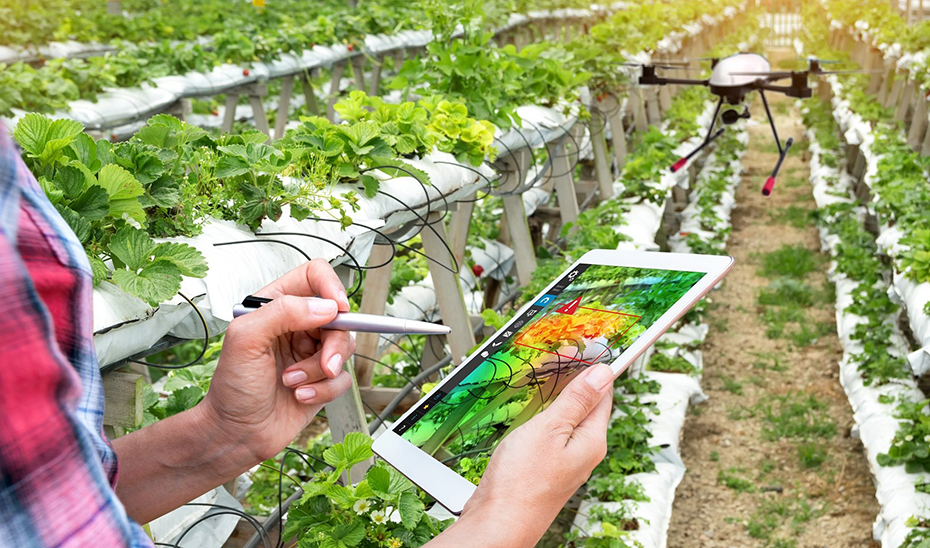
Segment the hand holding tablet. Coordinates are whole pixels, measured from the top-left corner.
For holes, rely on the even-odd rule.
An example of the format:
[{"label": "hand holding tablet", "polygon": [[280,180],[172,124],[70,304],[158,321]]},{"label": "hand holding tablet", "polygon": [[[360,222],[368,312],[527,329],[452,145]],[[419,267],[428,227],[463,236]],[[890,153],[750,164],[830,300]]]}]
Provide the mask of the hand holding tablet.
[{"label": "hand holding tablet", "polygon": [[596,364],[610,364],[613,378],[620,374],[723,277],[732,266],[732,257],[597,250],[587,253],[550,286],[521,309],[514,318],[376,440],[372,449],[453,513],[461,513],[476,487],[451,470],[460,457],[491,452],[534,416],[559,400],[555,397],[578,376],[584,375]]}]

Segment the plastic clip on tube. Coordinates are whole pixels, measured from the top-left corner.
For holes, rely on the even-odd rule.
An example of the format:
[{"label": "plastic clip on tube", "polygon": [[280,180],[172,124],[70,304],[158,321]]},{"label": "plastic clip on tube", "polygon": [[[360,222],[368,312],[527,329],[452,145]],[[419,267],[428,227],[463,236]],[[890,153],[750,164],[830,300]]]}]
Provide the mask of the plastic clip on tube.
[{"label": "plastic clip on tube", "polygon": [[[321,329],[392,334],[408,334],[443,335],[452,332],[450,327],[426,322],[368,314],[340,312],[334,320],[324,325]],[[269,303],[271,299],[252,296],[248,296],[239,304],[233,305],[233,318],[244,315],[258,309],[262,305]]]}]

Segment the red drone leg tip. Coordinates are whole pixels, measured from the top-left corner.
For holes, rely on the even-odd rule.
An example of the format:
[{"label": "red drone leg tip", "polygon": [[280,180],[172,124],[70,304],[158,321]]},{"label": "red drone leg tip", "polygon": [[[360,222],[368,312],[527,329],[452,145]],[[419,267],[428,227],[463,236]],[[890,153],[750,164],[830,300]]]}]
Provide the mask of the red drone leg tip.
[{"label": "red drone leg tip", "polygon": [[768,177],[762,189],[762,193],[764,196],[768,196],[771,194],[777,180],[773,177]]},{"label": "red drone leg tip", "polygon": [[676,172],[684,166],[687,162],[687,158],[682,158],[677,161],[671,166],[671,172],[674,173]]}]

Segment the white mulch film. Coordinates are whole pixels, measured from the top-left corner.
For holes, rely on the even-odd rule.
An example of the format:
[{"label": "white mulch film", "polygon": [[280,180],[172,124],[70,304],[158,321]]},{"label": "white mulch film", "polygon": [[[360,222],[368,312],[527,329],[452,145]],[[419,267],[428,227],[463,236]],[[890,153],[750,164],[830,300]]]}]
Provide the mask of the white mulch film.
[{"label": "white mulch film", "polygon": [[[917,492],[915,486],[924,475],[907,473],[902,466],[884,467],[877,463],[877,455],[888,451],[900,423],[894,416],[897,403],[882,403],[879,398],[883,396],[911,400],[923,400],[923,394],[912,379],[904,379],[879,387],[866,386],[856,364],[851,362],[851,356],[863,352],[862,344],[849,338],[862,318],[845,312],[859,283],[837,272],[835,260],[831,264],[829,277],[836,287],[836,314],[838,334],[844,349],[843,357],[839,364],[841,382],[853,409],[857,432],[863,444],[876,489],[876,494],[881,510],[873,525],[873,536],[882,546],[895,547],[902,545],[909,531],[904,522],[911,516],[930,509],[930,495]],[[839,98],[841,89],[834,77],[829,80],[834,89],[833,109],[834,117],[849,145],[857,145],[869,164],[864,181],[868,185],[877,168],[877,160],[871,152],[871,144],[874,140],[870,126],[849,109],[849,102]],[[841,201],[852,202],[851,198],[845,198],[828,193],[838,191],[851,194],[853,179],[836,169],[821,164],[820,157],[823,152],[810,133],[811,177],[814,198],[819,208]],[[912,328],[921,341],[927,343],[927,317],[912,313],[914,308],[919,309],[926,300],[926,292],[919,306],[914,300],[928,287],[917,287],[896,275],[892,288],[906,307]],[[889,235],[890,227],[880,227],[879,246],[888,253],[892,250],[900,237]],[[840,239],[821,229],[821,243],[824,251],[833,255]],[[893,350],[900,357],[907,355],[907,343],[895,326]],[[919,356],[911,360],[912,365],[922,365],[926,355],[925,351],[918,351]],[[896,326],[896,314],[888,317],[888,323]],[[864,219],[866,213],[863,209],[859,216]]]}]

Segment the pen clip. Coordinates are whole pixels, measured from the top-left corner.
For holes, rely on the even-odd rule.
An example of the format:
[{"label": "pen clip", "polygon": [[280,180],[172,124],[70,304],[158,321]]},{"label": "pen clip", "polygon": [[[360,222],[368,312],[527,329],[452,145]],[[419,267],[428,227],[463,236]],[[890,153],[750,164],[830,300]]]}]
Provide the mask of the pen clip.
[{"label": "pen clip", "polygon": [[249,295],[244,298],[241,304],[243,307],[255,309],[260,307],[264,304],[270,303],[272,299]]}]

